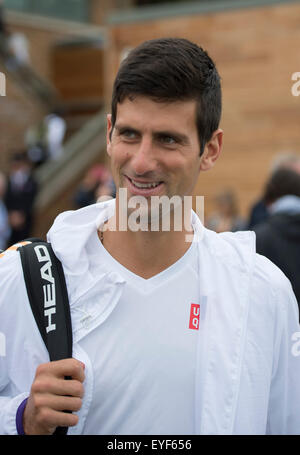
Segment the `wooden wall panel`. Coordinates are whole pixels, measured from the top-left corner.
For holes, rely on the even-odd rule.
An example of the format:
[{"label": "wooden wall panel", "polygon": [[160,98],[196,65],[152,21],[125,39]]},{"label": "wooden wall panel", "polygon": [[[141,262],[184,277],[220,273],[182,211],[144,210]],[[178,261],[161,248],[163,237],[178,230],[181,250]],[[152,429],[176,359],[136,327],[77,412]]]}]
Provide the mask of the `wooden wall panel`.
[{"label": "wooden wall panel", "polygon": [[53,82],[63,100],[81,100],[86,101],[90,100],[99,101],[103,99],[103,50],[100,46],[86,45],[61,46],[56,45],[52,53]]}]

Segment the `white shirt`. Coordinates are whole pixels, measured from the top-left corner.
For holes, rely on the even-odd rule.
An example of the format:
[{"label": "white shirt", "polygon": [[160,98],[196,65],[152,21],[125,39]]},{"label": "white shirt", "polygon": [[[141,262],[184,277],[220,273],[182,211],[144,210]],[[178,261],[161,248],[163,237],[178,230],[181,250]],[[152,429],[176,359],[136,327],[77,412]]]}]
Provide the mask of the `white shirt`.
[{"label": "white shirt", "polygon": [[197,245],[193,242],[184,255],[175,263],[165,270],[149,279],[145,279],[131,272],[115,260],[102,245],[95,231],[87,247],[91,260],[95,267],[105,262],[108,268],[121,275],[126,281],[123,293],[118,304],[105,322],[81,340],[80,345],[90,357],[94,373],[94,384],[92,402],[84,428],[84,434],[194,434],[195,367],[196,359],[197,330],[189,324],[192,303],[199,304],[198,267]]}]

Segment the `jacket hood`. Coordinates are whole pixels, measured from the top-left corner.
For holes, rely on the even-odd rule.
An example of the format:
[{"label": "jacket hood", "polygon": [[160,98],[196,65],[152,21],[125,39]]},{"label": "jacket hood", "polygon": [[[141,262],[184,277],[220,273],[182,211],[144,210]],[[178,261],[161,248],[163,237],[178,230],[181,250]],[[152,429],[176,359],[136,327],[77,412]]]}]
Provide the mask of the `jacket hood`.
[{"label": "jacket hood", "polygon": [[[47,239],[51,244],[54,252],[63,265],[68,289],[74,295],[82,295],[99,280],[106,276],[106,280],[117,282],[125,282],[122,278],[115,273],[104,268],[97,272],[97,276],[93,274],[86,246],[88,242],[100,225],[113,215],[115,210],[115,199],[88,206],[75,211],[67,211],[60,214],[55,220],[47,235]],[[252,261],[255,253],[255,237],[253,232],[243,232],[218,234],[205,228],[196,214],[193,210],[191,220],[195,236],[200,251],[205,250],[214,256],[217,261],[221,261],[226,266],[241,270],[245,270]]]},{"label": "jacket hood", "polygon": [[[59,259],[63,262],[65,269],[68,274],[74,274],[76,269],[76,275],[83,275],[89,270],[89,259],[86,250],[86,243],[99,227],[103,223],[115,213],[115,198],[107,201],[90,205],[79,210],[67,211],[60,214],[55,220],[47,235],[47,240],[51,243],[55,253]],[[218,256],[219,244],[222,240],[223,246],[222,257],[226,256],[226,252],[234,257],[233,262],[235,263],[239,257],[242,262],[245,260],[245,254],[249,256],[250,250],[254,255],[255,251],[254,245],[255,241],[253,232],[245,231],[237,232],[233,233],[229,232],[218,234],[204,227],[196,213],[192,209],[191,222],[199,245],[208,245],[211,250]]]},{"label": "jacket hood", "polygon": [[[63,265],[67,286],[70,293],[75,296],[75,300],[81,295],[94,285],[97,280],[101,279],[108,274],[104,269],[102,274],[96,277],[92,274],[89,257],[87,252],[86,245],[91,237],[102,223],[114,213],[115,200],[107,201],[88,206],[78,210],[63,212],[57,217],[47,235],[47,239],[51,244],[54,252]],[[116,274],[111,273],[111,279],[116,282],[120,281]]]}]

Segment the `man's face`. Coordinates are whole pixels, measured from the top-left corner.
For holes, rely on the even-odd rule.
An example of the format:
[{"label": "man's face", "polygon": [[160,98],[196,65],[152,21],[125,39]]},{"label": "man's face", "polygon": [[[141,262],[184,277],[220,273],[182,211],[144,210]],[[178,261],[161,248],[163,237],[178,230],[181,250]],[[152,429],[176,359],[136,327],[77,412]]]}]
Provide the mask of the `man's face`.
[{"label": "man's face", "polygon": [[108,118],[107,150],[111,158],[112,173],[117,189],[126,188],[128,199],[133,196],[143,196],[149,200],[151,196],[166,196],[170,198],[176,195],[182,197],[188,195],[192,195],[201,167],[206,171],[208,148],[200,158],[200,147],[196,125],[196,101],[157,102],[144,96],[138,96],[131,100],[127,98],[117,106],[117,116],[110,141],[110,135],[112,127],[110,116]]}]

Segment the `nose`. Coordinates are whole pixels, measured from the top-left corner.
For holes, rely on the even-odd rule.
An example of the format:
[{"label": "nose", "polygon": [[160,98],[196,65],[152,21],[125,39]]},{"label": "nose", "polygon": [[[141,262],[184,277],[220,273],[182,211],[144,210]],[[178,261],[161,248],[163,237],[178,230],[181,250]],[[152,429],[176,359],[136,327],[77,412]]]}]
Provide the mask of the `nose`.
[{"label": "nose", "polygon": [[131,163],[133,172],[137,175],[143,175],[153,171],[156,169],[156,161],[153,144],[150,138],[143,138],[135,152],[132,158]]}]

